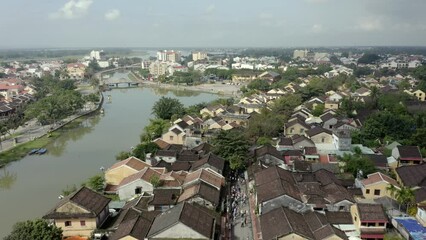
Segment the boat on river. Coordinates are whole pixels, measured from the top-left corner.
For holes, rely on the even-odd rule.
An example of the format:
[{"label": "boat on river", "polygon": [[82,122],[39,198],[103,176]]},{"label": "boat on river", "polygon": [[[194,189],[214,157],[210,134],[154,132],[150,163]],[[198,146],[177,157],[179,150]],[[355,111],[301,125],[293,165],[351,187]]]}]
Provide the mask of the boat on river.
[{"label": "boat on river", "polygon": [[44,154],[48,151],[47,150],[46,148],[43,148],[39,149],[36,153],[40,155]]},{"label": "boat on river", "polygon": [[37,148],[35,149],[33,149],[27,154],[32,155],[36,153],[41,149]]}]

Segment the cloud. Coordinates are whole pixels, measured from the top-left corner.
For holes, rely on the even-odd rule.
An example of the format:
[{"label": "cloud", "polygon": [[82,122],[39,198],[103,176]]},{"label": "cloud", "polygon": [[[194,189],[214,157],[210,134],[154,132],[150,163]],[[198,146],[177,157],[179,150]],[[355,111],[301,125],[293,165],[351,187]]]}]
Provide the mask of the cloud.
[{"label": "cloud", "polygon": [[206,13],[213,13],[214,12],[216,8],[214,4],[210,4],[206,9]]},{"label": "cloud", "polygon": [[382,30],[383,28],[382,20],[380,18],[366,17],[368,18],[363,18],[358,20],[358,24],[354,27],[357,29],[359,29],[365,31],[375,31]]},{"label": "cloud", "polygon": [[79,18],[85,15],[88,11],[93,2],[93,0],[68,0],[70,1],[66,2],[64,6],[57,11],[49,15],[50,18],[55,19],[61,18],[66,19],[72,19]]},{"label": "cloud", "polygon": [[323,31],[323,26],[320,24],[314,24],[311,29],[312,32],[315,33],[319,33]]},{"label": "cloud", "polygon": [[118,19],[121,15],[120,11],[117,9],[112,9],[108,11],[105,14],[105,19],[111,21]]}]

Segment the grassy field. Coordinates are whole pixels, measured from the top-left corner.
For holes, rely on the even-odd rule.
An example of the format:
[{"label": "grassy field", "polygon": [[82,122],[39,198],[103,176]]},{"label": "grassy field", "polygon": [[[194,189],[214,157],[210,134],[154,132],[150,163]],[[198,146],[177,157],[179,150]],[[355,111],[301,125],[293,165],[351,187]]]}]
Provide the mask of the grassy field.
[{"label": "grassy field", "polygon": [[60,129],[42,137],[26,143],[20,144],[13,148],[4,152],[0,152],[0,165],[5,164],[22,159],[24,157],[28,154],[28,152],[35,148],[42,148],[49,144],[52,141],[60,136],[62,132],[68,130],[72,129],[76,127],[83,121],[84,121],[84,117],[77,119],[70,123],[66,125],[61,129]]},{"label": "grassy field", "polygon": [[49,142],[56,138],[60,136],[60,132],[53,132],[49,135],[51,136],[46,135],[42,137],[26,143],[21,144],[7,151],[0,153],[0,164],[5,163],[7,163],[18,160],[22,158],[27,155],[30,150],[36,148],[42,148],[46,146]]}]

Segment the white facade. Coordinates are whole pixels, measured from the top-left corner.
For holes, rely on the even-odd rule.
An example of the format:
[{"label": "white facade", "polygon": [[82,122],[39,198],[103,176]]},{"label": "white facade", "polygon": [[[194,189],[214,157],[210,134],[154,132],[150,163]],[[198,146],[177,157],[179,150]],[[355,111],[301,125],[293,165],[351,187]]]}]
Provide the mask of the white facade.
[{"label": "white facade", "polygon": [[101,56],[101,52],[99,51],[92,50],[90,53],[90,59],[93,60],[91,59],[99,60],[101,59],[100,54]]},{"label": "white facade", "polygon": [[192,55],[192,60],[195,61],[200,60],[207,59],[207,54],[206,52],[202,52],[198,51],[199,52],[193,52]]}]

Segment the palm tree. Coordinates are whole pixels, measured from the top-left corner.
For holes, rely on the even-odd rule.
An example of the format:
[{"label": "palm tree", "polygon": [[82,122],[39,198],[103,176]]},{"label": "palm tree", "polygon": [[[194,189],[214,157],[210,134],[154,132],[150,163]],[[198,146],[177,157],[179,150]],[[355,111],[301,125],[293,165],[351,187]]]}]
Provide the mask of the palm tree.
[{"label": "palm tree", "polygon": [[398,190],[399,189],[394,186],[395,185],[389,184],[386,189],[389,193],[390,191],[390,194],[393,199],[395,199],[396,195],[396,193]]},{"label": "palm tree", "polygon": [[413,189],[412,189],[409,187],[403,186],[397,191],[396,192],[395,196],[400,205],[406,205],[406,211],[408,210],[408,206],[412,204],[413,203],[415,199],[415,195]]}]

